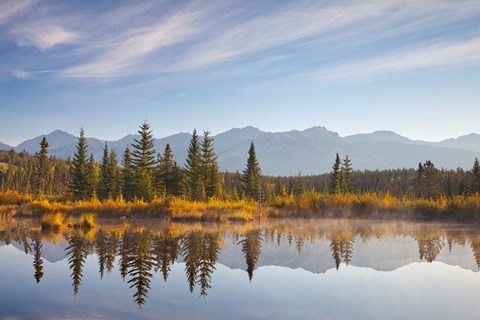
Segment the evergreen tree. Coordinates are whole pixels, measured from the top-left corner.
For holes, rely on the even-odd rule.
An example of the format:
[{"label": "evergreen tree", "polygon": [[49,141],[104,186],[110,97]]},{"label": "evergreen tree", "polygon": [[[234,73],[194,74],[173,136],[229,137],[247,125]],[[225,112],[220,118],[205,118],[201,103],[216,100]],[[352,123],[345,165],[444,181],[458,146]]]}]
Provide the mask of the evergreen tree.
[{"label": "evergreen tree", "polygon": [[128,145],[125,150],[122,163],[123,167],[122,172],[122,188],[123,196],[125,200],[130,201],[134,199],[135,193],[135,178],[134,169],[132,163],[131,154]]},{"label": "evergreen tree", "polygon": [[109,160],[109,151],[107,143],[105,143],[103,150],[102,160],[101,163],[100,176],[98,190],[98,195],[99,199],[103,200],[108,198],[109,196],[109,192],[111,188],[109,184],[111,179],[109,176],[108,164]]},{"label": "evergreen tree", "polygon": [[70,190],[75,200],[84,200],[89,198],[88,166],[87,157],[87,141],[85,137],[83,128],[81,128],[77,146],[77,150],[74,155],[72,162],[72,168],[71,172],[72,180],[70,186]]},{"label": "evergreen tree", "polygon": [[175,163],[173,167],[172,175],[172,179],[171,183],[169,187],[171,188],[171,194],[175,196],[180,196],[185,193],[183,189],[183,171],[181,167],[177,164]]},{"label": "evergreen tree", "polygon": [[417,182],[416,180],[417,188],[417,196],[421,198],[434,199],[438,199],[442,194],[440,182],[440,173],[429,159],[423,165],[419,163],[419,168],[417,174]]},{"label": "evergreen tree", "polygon": [[174,194],[175,182],[174,170],[176,163],[173,158],[173,153],[169,144],[167,144],[163,154],[160,158],[157,172],[158,176],[157,183],[157,187],[162,195],[166,195],[166,196]]},{"label": "evergreen tree", "polygon": [[220,194],[220,175],[217,161],[217,157],[214,151],[214,139],[210,135],[210,131],[204,131],[204,135],[203,140],[201,146],[201,155],[202,177],[204,184],[206,197],[209,198],[217,196]]},{"label": "evergreen tree", "polygon": [[192,136],[188,150],[187,158],[185,164],[184,172],[185,190],[188,196],[191,200],[198,201],[204,201],[205,189],[204,183],[202,187],[202,168],[199,137],[198,136],[196,130],[194,130]]},{"label": "evergreen tree", "polygon": [[299,172],[299,174],[295,177],[295,181],[294,185],[293,192],[296,197],[298,197],[304,193],[305,193],[306,190],[305,181],[301,174],[301,172]]},{"label": "evergreen tree", "polygon": [[470,193],[474,194],[480,192],[480,164],[478,158],[475,158],[475,160],[472,168],[470,182]]},{"label": "evergreen tree", "polygon": [[94,158],[92,153],[90,156],[87,169],[88,171],[88,197],[96,200],[97,196],[98,176],[97,164]]},{"label": "evergreen tree", "polygon": [[40,144],[40,152],[38,155],[38,164],[35,184],[35,188],[36,194],[41,195],[45,194],[47,184],[48,176],[49,163],[48,162],[48,151],[49,145],[47,139],[43,137]]},{"label": "evergreen tree", "polygon": [[329,187],[331,195],[332,194],[340,194],[341,192],[342,178],[341,165],[341,161],[338,153],[336,153],[336,158],[333,166],[332,167],[332,171],[330,174],[330,183]]},{"label": "evergreen tree", "polygon": [[138,198],[150,201],[153,199],[154,192],[153,187],[153,175],[155,160],[154,139],[149,124],[145,121],[138,132],[140,135],[140,139],[135,139],[135,143],[132,145],[134,149],[132,156],[132,163],[135,170],[135,190],[134,195]]},{"label": "evergreen tree", "polygon": [[117,155],[115,151],[116,150],[111,150],[109,155],[108,164],[108,173],[109,179],[110,179],[108,184],[110,189],[109,190],[108,196],[114,199],[115,199],[121,195],[121,185],[120,181],[121,177],[121,173],[118,164]]},{"label": "evergreen tree", "polygon": [[342,192],[343,194],[347,194],[353,192],[353,181],[352,174],[353,170],[351,166],[351,161],[347,155],[344,159],[343,161],[341,170],[342,174]]},{"label": "evergreen tree", "polygon": [[261,170],[258,162],[256,156],[255,148],[253,142],[252,142],[250,146],[249,152],[249,156],[247,160],[246,168],[244,169],[242,177],[243,189],[246,197],[252,199],[260,199],[260,191],[261,185],[260,187]]}]

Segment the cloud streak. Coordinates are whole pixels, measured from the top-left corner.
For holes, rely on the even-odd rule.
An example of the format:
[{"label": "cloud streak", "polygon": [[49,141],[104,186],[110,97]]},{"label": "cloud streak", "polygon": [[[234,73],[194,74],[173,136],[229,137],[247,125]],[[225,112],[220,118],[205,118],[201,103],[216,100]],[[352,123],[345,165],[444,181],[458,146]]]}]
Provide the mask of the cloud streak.
[{"label": "cloud streak", "polygon": [[0,26],[5,23],[16,15],[20,13],[30,7],[34,2],[34,0],[5,0],[1,2],[0,3]]},{"label": "cloud streak", "polygon": [[463,65],[471,63],[480,63],[480,38],[474,38],[469,40],[453,43],[438,43],[398,53],[389,54],[365,60],[341,65],[321,70],[314,75],[319,79],[356,79],[374,76],[428,69]]},{"label": "cloud streak", "polygon": [[37,48],[42,51],[61,45],[74,43],[79,37],[79,35],[72,31],[57,25],[51,25],[33,24],[26,26],[19,26],[12,29],[11,32],[14,36],[18,45],[21,46],[32,46]]},{"label": "cloud streak", "polygon": [[[422,39],[414,40],[416,47],[410,43],[394,42],[403,37],[415,37],[424,31],[447,26],[451,28],[456,24],[480,15],[480,7],[475,0],[453,1],[440,0],[342,1],[318,2],[300,1],[260,5],[256,2],[224,1],[194,1],[179,6],[177,2],[162,2],[148,1],[96,11],[86,5],[75,11],[67,5],[55,7],[38,4],[24,16],[18,14],[33,6],[33,0],[0,2],[0,24],[7,23],[8,33],[19,47],[34,48],[42,52],[42,65],[20,63],[13,68],[20,70],[60,70],[52,74],[64,78],[100,81],[142,76],[163,76],[167,74],[201,72],[208,67],[222,74],[240,74],[230,70],[250,68],[252,73],[267,73],[305,74],[307,70],[318,70],[318,76],[331,79],[343,74],[348,77],[348,68],[354,68],[358,74],[364,74],[368,68],[372,74],[386,74],[430,66],[455,65],[451,60],[452,51],[456,50],[470,62],[475,62],[475,43],[461,43],[444,38],[440,32],[428,41],[439,45],[425,45],[421,48]],[[393,42],[394,49],[401,53],[390,54],[393,50],[389,47],[377,49],[377,42]],[[362,50],[363,61],[348,55],[349,51]],[[397,64],[391,62],[404,58],[410,60]],[[282,57],[281,63],[270,57]]]},{"label": "cloud streak", "polygon": [[121,35],[114,44],[109,43],[104,48],[100,47],[101,53],[87,63],[67,69],[60,74],[64,77],[81,78],[107,78],[121,76],[131,72],[130,68],[134,66],[141,58],[161,49],[180,43],[188,39],[200,31],[196,26],[196,22],[203,14],[199,11],[196,12],[181,12],[170,17],[159,23],[154,24],[150,26],[132,29]]},{"label": "cloud streak", "polygon": [[22,70],[13,70],[11,74],[12,74],[12,76],[18,79],[19,79],[23,80],[32,78],[32,74],[26,71]]}]

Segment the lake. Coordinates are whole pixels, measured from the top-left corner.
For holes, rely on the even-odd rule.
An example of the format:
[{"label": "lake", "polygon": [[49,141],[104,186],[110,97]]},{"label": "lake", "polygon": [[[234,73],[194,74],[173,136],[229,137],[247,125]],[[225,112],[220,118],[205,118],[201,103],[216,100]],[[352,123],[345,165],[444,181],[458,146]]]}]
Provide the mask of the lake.
[{"label": "lake", "polygon": [[58,233],[40,231],[38,220],[2,220],[0,224],[0,319],[185,319],[440,319],[478,319],[480,288],[480,232],[477,226],[438,223],[359,220],[277,220],[247,224],[170,223],[146,220],[137,222],[103,221],[98,228],[90,230],[68,230]]}]

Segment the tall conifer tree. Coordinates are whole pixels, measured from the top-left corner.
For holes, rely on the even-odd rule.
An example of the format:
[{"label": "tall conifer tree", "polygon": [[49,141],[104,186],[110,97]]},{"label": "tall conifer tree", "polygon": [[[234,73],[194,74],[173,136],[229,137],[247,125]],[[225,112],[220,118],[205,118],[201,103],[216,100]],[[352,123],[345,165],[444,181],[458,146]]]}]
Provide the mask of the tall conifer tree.
[{"label": "tall conifer tree", "polygon": [[201,144],[201,159],[202,173],[206,197],[209,198],[219,195],[220,191],[220,175],[217,161],[217,157],[214,151],[214,139],[210,135],[210,131],[204,131],[204,135],[203,140]]},{"label": "tall conifer tree", "polygon": [[261,186],[260,187],[261,170],[256,156],[255,147],[252,141],[249,150],[249,156],[247,160],[246,168],[244,169],[242,177],[242,181],[244,193],[247,198],[254,199],[260,199],[261,195],[260,196]]},{"label": "tall conifer tree", "polygon": [[72,180],[70,184],[70,190],[75,200],[84,200],[89,198],[88,166],[87,157],[87,140],[86,140],[83,128],[81,128],[77,146],[77,150],[74,155],[72,162],[71,172]]},{"label": "tall conifer tree", "polygon": [[340,157],[338,153],[336,153],[336,158],[333,166],[332,167],[332,171],[330,174],[330,182],[329,189],[331,194],[337,194],[341,193],[342,176],[341,167],[341,162]]},{"label": "tall conifer tree", "polygon": [[135,170],[136,179],[135,180],[135,197],[148,201],[152,200],[154,195],[153,184],[153,175],[155,160],[154,139],[149,124],[145,121],[140,127],[139,133],[140,135],[140,139],[135,139],[135,143],[132,145],[134,149],[132,155],[132,163]]},{"label": "tall conifer tree", "polygon": [[188,150],[187,158],[185,163],[184,172],[185,191],[190,199],[196,201],[203,201],[205,193],[204,186],[202,179],[202,167],[200,149],[201,148],[198,135],[196,130],[194,130],[192,136]]},{"label": "tall conifer tree", "polygon": [[176,165],[176,163],[173,157],[173,153],[171,148],[169,144],[167,144],[163,154],[160,158],[158,169],[158,184],[162,194],[167,196],[170,195],[174,195],[175,181],[175,174],[174,170]]},{"label": "tall conifer tree", "polygon": [[342,192],[343,194],[347,194],[353,192],[353,179],[352,175],[353,169],[352,171],[351,161],[348,156],[349,155],[346,155],[342,163],[341,171],[342,173]]},{"label": "tall conifer tree", "polygon": [[48,160],[48,151],[49,145],[47,139],[43,137],[40,144],[40,152],[38,155],[38,164],[35,185],[35,190],[38,195],[43,195],[46,191],[46,185],[47,185],[49,165]]},{"label": "tall conifer tree", "polygon": [[127,146],[124,153],[122,163],[123,167],[122,172],[122,190],[123,196],[125,200],[129,201],[133,200],[135,193],[135,178],[134,169],[132,164],[131,153],[129,147]]}]

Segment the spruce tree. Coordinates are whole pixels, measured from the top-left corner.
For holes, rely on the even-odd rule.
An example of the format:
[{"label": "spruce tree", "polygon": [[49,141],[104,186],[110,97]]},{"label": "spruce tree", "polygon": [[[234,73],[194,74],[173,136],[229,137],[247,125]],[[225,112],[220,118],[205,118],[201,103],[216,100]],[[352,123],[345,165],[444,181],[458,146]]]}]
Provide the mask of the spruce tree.
[{"label": "spruce tree", "polygon": [[109,157],[109,151],[107,143],[104,144],[102,159],[100,171],[100,176],[98,188],[98,195],[99,199],[103,200],[108,198],[109,196],[110,185],[109,184],[110,180],[108,167]]},{"label": "spruce tree", "polygon": [[260,187],[261,170],[258,162],[256,156],[255,148],[253,142],[252,142],[249,149],[249,158],[248,156],[246,167],[243,172],[242,179],[243,190],[246,197],[252,199],[256,199],[260,200]]},{"label": "spruce tree", "polygon": [[93,156],[93,154],[91,154],[89,159],[88,166],[88,197],[92,199],[96,199],[97,197],[98,180],[98,173],[97,164]]},{"label": "spruce tree", "polygon": [[210,135],[210,131],[204,131],[204,135],[203,140],[201,144],[201,159],[202,173],[204,184],[206,197],[209,198],[214,197],[219,195],[220,191],[220,175],[217,161],[217,157],[214,151],[214,139]]},{"label": "spruce tree", "polygon": [[47,182],[49,165],[48,160],[48,151],[49,145],[47,139],[43,137],[40,144],[40,152],[38,155],[38,164],[35,185],[35,193],[39,195],[43,195],[46,191]]},{"label": "spruce tree", "polygon": [[123,196],[125,200],[129,201],[133,200],[135,193],[135,178],[134,169],[132,164],[131,153],[128,146],[127,146],[124,153],[122,163],[123,167],[122,172],[122,188]]},{"label": "spruce tree", "polygon": [[110,189],[109,190],[108,196],[114,199],[118,198],[121,194],[121,185],[120,181],[121,177],[121,173],[118,164],[117,155],[115,151],[116,150],[111,150],[109,155],[108,162],[108,173],[109,179],[110,179],[108,184]]},{"label": "spruce tree", "polygon": [[341,162],[340,157],[338,153],[336,153],[336,158],[334,163],[332,167],[332,171],[330,174],[330,182],[329,189],[331,194],[340,194],[341,192],[342,177],[341,166]]},{"label": "spruce tree", "polygon": [[302,176],[301,172],[299,172],[299,174],[295,177],[295,181],[293,190],[293,194],[297,197],[301,196],[302,194],[306,192],[305,180],[304,179]]},{"label": "spruce tree", "polygon": [[343,161],[341,169],[342,175],[342,193],[344,194],[348,194],[353,192],[353,182],[352,173],[353,171],[351,165],[351,161],[348,156],[349,155],[346,155]]},{"label": "spruce tree", "polygon": [[135,191],[134,193],[135,197],[148,201],[152,200],[154,195],[153,184],[153,175],[155,160],[154,139],[149,124],[145,121],[138,132],[140,135],[140,139],[135,139],[135,143],[132,145],[134,149],[132,155],[132,163],[135,170]]},{"label": "spruce tree", "polygon": [[176,162],[174,161],[173,154],[172,150],[169,144],[167,144],[163,154],[160,158],[158,169],[158,180],[157,178],[158,189],[162,192],[160,193],[167,196],[174,195],[175,181],[175,176],[174,167],[176,166]]},{"label": "spruce tree", "polygon": [[87,159],[87,141],[85,137],[83,128],[81,128],[77,146],[77,150],[74,155],[72,162],[71,171],[72,180],[70,184],[70,190],[75,200],[85,200],[89,198],[88,164]]},{"label": "spruce tree", "polygon": [[196,201],[203,201],[205,192],[204,184],[202,185],[202,168],[199,137],[198,136],[196,130],[194,130],[192,136],[188,150],[187,158],[185,163],[184,172],[184,176],[185,190],[187,195],[190,199]]},{"label": "spruce tree", "polygon": [[475,158],[471,173],[470,186],[470,191],[472,194],[480,192],[480,164],[478,158]]}]

